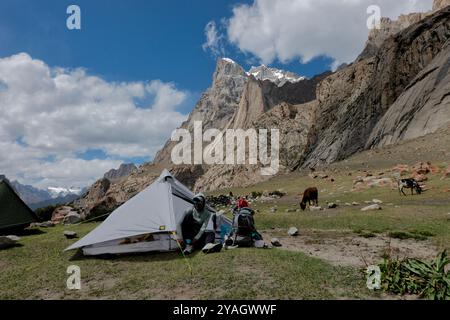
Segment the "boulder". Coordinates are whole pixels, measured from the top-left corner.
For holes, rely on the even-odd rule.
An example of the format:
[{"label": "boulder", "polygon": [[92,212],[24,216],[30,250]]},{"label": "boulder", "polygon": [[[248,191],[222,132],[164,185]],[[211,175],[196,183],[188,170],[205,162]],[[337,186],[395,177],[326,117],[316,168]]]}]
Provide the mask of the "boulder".
[{"label": "boulder", "polygon": [[41,222],[31,223],[30,226],[31,228],[35,227],[36,228],[48,228],[53,227],[56,225],[50,221],[45,221],[47,222]]},{"label": "boulder", "polygon": [[375,204],[368,206],[361,209],[361,211],[365,212],[367,211],[371,211],[382,210],[381,206],[378,204]]},{"label": "boulder", "polygon": [[275,247],[281,247],[282,245],[279,239],[277,238],[272,238],[271,240],[271,244]]},{"label": "boulder", "polygon": [[428,177],[426,175],[417,173],[418,172],[413,172],[412,177],[414,179],[418,182],[424,182],[428,180]]},{"label": "boulder", "polygon": [[73,239],[77,237],[77,233],[72,231],[64,231],[64,233],[63,233],[66,238],[69,239]]},{"label": "boulder", "polygon": [[15,246],[20,239],[21,238],[19,238],[15,236],[0,236],[0,250],[5,249],[7,249]]},{"label": "boulder", "polygon": [[404,176],[408,174],[409,174],[410,170],[408,165],[402,165],[400,164],[395,167],[391,169],[391,171],[400,175],[400,176]]},{"label": "boulder", "polygon": [[431,168],[432,166],[430,162],[425,162],[427,163],[421,162],[419,163],[418,163],[412,167],[413,173],[413,174],[424,175],[425,175],[431,172]]},{"label": "boulder", "polygon": [[72,212],[71,212],[64,218],[63,223],[66,224],[75,224],[81,222],[81,217],[78,213]]},{"label": "boulder", "polygon": [[293,227],[292,227],[288,230],[288,234],[291,236],[297,236],[299,234],[299,230],[297,228]]},{"label": "boulder", "polygon": [[51,222],[55,224],[59,224],[63,222],[66,216],[72,213],[76,213],[78,212],[74,211],[72,207],[66,206],[62,206],[55,209],[52,214]]}]

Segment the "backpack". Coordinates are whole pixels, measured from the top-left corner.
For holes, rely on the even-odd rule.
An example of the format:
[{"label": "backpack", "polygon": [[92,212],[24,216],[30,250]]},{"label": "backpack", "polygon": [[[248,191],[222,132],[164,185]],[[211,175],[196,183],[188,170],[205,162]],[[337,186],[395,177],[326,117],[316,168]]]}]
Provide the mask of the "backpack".
[{"label": "backpack", "polygon": [[255,225],[253,216],[255,212],[250,208],[241,208],[235,215],[233,219],[233,232],[234,244],[242,247],[249,246],[253,246],[253,240],[258,240],[262,239],[261,235],[257,231]]}]

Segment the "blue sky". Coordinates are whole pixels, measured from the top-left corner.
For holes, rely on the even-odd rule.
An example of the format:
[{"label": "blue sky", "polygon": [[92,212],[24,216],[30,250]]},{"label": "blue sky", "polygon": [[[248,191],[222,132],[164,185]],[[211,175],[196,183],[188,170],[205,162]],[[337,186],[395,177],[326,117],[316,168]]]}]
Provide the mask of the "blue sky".
[{"label": "blue sky", "polygon": [[[43,60],[51,66],[70,67],[85,67],[91,73],[99,75],[110,81],[133,81],[157,79],[167,82],[175,82],[179,87],[199,94],[209,86],[215,65],[215,59],[201,48],[205,40],[204,31],[205,25],[212,20],[219,21],[223,18],[231,15],[233,5],[252,1],[208,0],[180,1],[174,0],[161,1],[150,0],[135,0],[131,1],[115,0],[80,0],[74,1],[52,0],[29,1],[23,0],[1,0],[0,5],[0,27],[7,36],[2,38],[0,45],[0,56],[7,56],[24,51],[34,58]],[[275,63],[273,65],[297,72],[310,77],[329,68],[330,60],[318,59],[311,63],[303,66],[296,61],[283,65]],[[70,31],[65,27],[66,17],[66,8],[73,3],[79,5],[82,11],[82,31]],[[230,56],[247,68],[246,57],[229,46]]]},{"label": "blue sky", "polygon": [[[202,94],[210,85],[218,55],[231,58],[247,69],[254,65],[264,64],[311,77],[343,62],[351,62],[361,51],[367,38],[367,6],[378,4],[382,15],[395,18],[402,13],[430,10],[432,0],[357,0],[351,1],[323,0],[319,2],[312,0],[129,0],[0,0],[0,147],[11,151],[0,155],[0,174],[42,187],[58,185],[86,186],[112,167],[116,167],[122,162],[142,163],[150,160],[169,137],[171,132],[184,121]],[[76,3],[81,9],[81,30],[66,29],[67,7]],[[204,28],[212,22],[216,27],[213,34],[216,41],[214,45],[203,47],[207,39]]]}]

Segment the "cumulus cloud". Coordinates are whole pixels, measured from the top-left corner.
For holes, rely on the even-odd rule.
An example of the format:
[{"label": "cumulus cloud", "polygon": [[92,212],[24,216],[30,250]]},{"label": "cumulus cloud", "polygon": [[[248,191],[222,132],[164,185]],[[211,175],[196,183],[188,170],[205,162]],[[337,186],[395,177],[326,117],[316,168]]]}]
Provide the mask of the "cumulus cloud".
[{"label": "cumulus cloud", "polygon": [[[152,156],[163,144],[172,131],[185,120],[186,116],[176,110],[188,97],[188,92],[177,89],[174,84],[159,81],[118,83],[106,81],[100,77],[92,76],[82,69],[72,69],[52,68],[42,61],[34,59],[27,54],[22,53],[9,57],[0,59],[0,148],[0,172],[12,178],[19,178],[23,182],[46,185],[76,181],[81,186],[90,183],[108,170],[119,165],[120,159]],[[77,159],[76,155],[93,149],[102,150],[109,158],[105,160],[89,160]]]},{"label": "cumulus cloud", "polygon": [[315,57],[324,55],[333,58],[335,66],[341,63],[353,61],[362,50],[368,35],[367,20],[367,8],[372,5],[380,6],[382,16],[396,18],[401,14],[431,10],[433,0],[337,0],[254,0],[253,4],[242,4],[234,7],[232,15],[227,24],[227,39],[243,52],[256,56],[262,63],[269,64],[276,60],[284,63],[297,59],[305,64]]},{"label": "cumulus cloud", "polygon": [[224,38],[223,34],[219,32],[215,21],[210,21],[205,27],[205,34],[206,40],[202,47],[205,52],[209,52],[216,58],[225,55],[225,50],[223,42]]}]

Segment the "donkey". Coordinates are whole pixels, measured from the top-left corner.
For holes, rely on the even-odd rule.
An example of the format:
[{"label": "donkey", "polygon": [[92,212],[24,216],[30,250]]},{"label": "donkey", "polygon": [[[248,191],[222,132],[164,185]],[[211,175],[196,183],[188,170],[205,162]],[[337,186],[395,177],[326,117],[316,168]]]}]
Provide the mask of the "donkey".
[{"label": "donkey", "polygon": [[311,188],[309,188],[304,191],[303,198],[300,204],[300,206],[303,211],[306,209],[306,204],[308,203],[310,207],[312,202],[315,206],[318,206],[318,189],[314,187]]},{"label": "donkey", "polygon": [[411,189],[411,195],[414,195],[414,189],[419,196],[423,191],[421,187],[418,182],[414,179],[410,178],[411,179],[403,179],[399,180],[398,185],[400,195],[402,195],[406,196],[406,194],[404,191],[404,189]]}]

